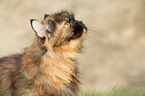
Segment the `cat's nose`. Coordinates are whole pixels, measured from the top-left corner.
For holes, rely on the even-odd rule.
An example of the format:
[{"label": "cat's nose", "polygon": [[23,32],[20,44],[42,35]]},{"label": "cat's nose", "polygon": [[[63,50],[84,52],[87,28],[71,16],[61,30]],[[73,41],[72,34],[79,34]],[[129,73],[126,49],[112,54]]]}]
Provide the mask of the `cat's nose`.
[{"label": "cat's nose", "polygon": [[80,26],[87,31],[87,27],[84,25],[82,21],[77,21],[76,20],[75,25],[79,25]]}]

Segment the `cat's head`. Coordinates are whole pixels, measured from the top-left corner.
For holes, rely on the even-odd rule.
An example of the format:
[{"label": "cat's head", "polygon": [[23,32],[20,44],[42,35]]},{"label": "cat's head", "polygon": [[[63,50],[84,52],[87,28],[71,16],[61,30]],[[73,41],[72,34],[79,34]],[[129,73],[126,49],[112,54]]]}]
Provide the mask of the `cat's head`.
[{"label": "cat's head", "polygon": [[87,28],[82,22],[77,20],[74,18],[74,14],[66,11],[64,11],[50,15],[46,14],[45,16],[44,14],[44,20],[40,21],[35,19],[31,19],[31,25],[33,29],[38,37],[39,38],[44,40],[44,37],[48,45],[54,48],[61,47],[69,46],[76,47],[80,45],[81,45],[83,39],[85,38],[86,34]]}]

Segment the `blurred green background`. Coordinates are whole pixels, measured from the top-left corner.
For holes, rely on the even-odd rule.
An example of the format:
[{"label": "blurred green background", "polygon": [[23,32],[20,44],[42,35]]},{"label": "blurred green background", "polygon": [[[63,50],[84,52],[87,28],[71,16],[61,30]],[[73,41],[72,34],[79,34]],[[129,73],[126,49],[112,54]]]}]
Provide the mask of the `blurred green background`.
[{"label": "blurred green background", "polygon": [[84,43],[84,51],[79,58],[78,61],[80,68],[81,75],[80,76],[82,84],[80,89],[83,91],[92,91],[96,90],[96,92],[108,92],[116,85],[125,87],[128,93],[132,94],[130,93],[137,91],[141,92],[145,91],[145,0],[0,0],[0,57],[15,53],[20,53],[24,51],[23,49],[31,45],[35,35],[30,26],[30,19],[39,19],[39,20],[43,19],[43,15],[46,13],[49,14],[63,10],[71,11],[75,13],[76,19],[81,20],[85,23],[89,30],[87,39]]}]

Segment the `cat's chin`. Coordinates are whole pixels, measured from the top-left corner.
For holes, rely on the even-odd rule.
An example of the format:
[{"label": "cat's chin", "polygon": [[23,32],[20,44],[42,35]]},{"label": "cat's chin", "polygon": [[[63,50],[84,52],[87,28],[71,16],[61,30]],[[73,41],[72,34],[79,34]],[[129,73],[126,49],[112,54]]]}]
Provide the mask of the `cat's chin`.
[{"label": "cat's chin", "polygon": [[70,42],[72,41],[76,41],[76,39],[78,43],[80,40],[80,42],[86,37],[87,29],[83,28],[82,31],[81,31],[78,33],[67,39],[65,39],[65,40],[60,42],[56,42],[54,45],[54,47],[57,47],[69,45]]},{"label": "cat's chin", "polygon": [[75,34],[67,40],[70,41],[68,42],[75,40],[80,39],[78,40],[83,39],[84,39],[86,35],[87,29],[83,28],[81,32],[80,30],[80,32]]}]

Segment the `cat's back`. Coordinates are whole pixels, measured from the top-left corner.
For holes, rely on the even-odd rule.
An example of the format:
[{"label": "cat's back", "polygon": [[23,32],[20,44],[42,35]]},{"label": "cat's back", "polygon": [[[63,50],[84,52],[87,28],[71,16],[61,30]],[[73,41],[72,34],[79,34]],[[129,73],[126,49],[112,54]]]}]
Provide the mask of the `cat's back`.
[{"label": "cat's back", "polygon": [[20,70],[21,64],[22,54],[16,54],[18,55],[7,56],[9,57],[4,57],[0,58],[0,96],[11,96],[12,91],[11,88],[13,87],[12,83],[13,81],[11,80],[15,79],[12,77],[16,77],[13,75],[17,75],[19,72],[19,68]]},{"label": "cat's back", "polygon": [[[8,71],[9,71],[9,72],[17,70],[21,65],[22,61],[22,58],[23,54],[15,54],[17,55],[13,55],[5,57],[0,58],[0,70],[1,70],[5,71],[3,70]],[[0,71],[0,73],[3,72],[1,71]],[[0,75],[1,75],[1,74],[0,74]]]}]

